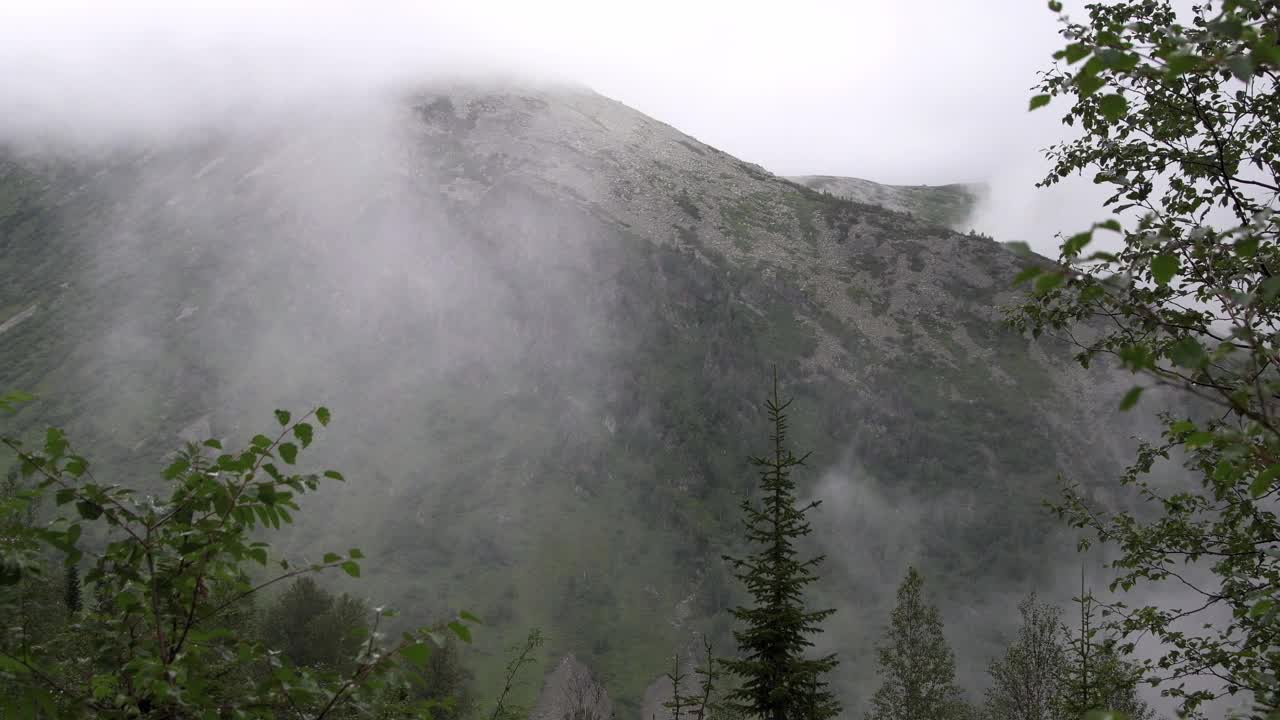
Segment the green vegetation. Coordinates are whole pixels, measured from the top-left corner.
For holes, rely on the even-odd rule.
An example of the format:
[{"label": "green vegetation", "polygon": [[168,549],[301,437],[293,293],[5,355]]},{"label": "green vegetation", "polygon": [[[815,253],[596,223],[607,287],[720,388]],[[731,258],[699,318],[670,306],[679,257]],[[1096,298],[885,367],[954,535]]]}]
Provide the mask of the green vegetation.
[{"label": "green vegetation", "polygon": [[1041,720],[1051,718],[1079,718],[1098,708],[1109,708],[1135,720],[1146,720],[1154,714],[1137,695],[1140,674],[1136,665],[1121,658],[1116,651],[1114,640],[1099,641],[1093,622],[1093,601],[1087,594],[1075,599],[1081,610],[1079,632],[1068,629],[1061,621],[1061,610],[1042,602],[1032,593],[1018,605],[1023,623],[1003,657],[992,662],[989,669],[991,684],[986,693],[985,717],[991,720]]},{"label": "green vegetation", "polygon": [[1066,653],[1062,640],[1059,608],[1040,602],[1034,592],[1018,604],[1022,622],[1015,637],[1001,658],[993,661],[988,670],[992,682],[986,693],[984,712],[987,720],[1042,720],[1054,716],[1060,707],[1061,687],[1066,661]]},{"label": "green vegetation", "polygon": [[[1105,204],[1119,214],[1065,240],[1058,268],[1031,267],[1019,279],[1034,282],[1032,296],[1012,317],[1023,330],[1072,337],[1082,366],[1109,361],[1134,372],[1144,381],[1121,398],[1121,408],[1140,407],[1144,391],[1157,387],[1191,400],[1190,410],[1161,413],[1162,439],[1143,444],[1121,482],[1138,500],[1132,511],[1102,506],[1078,485],[1069,485],[1053,510],[1073,527],[1087,531],[1082,548],[1096,541],[1112,547],[1113,591],[1158,590],[1171,580],[1191,596],[1178,602],[1112,603],[1103,626],[1121,653],[1132,651],[1139,635],[1159,643],[1158,652],[1137,669],[1192,714],[1209,701],[1239,694],[1252,697],[1258,718],[1280,711],[1280,625],[1276,591],[1280,584],[1280,557],[1273,548],[1280,531],[1275,502],[1280,493],[1280,428],[1277,418],[1280,300],[1277,196],[1280,192],[1279,38],[1276,4],[1248,1],[1196,6],[1187,25],[1166,0],[1090,4],[1084,22],[1063,21],[1064,46],[1030,102],[1032,111],[1062,97],[1070,103],[1064,120],[1081,134],[1047,151],[1053,165],[1042,185],[1085,171],[1115,191]],[[1194,480],[1181,485],[1153,476],[1161,462],[1176,459]],[[1096,233],[1120,241],[1086,255]],[[1126,211],[1142,213],[1132,228]]]},{"label": "green vegetation", "polygon": [[[298,567],[271,556],[270,544],[256,537],[291,523],[300,497],[317,490],[322,479],[343,480],[339,472],[292,473],[300,452],[311,444],[317,427],[329,425],[330,412],[323,406],[295,421],[287,411],[275,411],[279,427],[272,437],[259,434],[242,452],[223,452],[217,439],[187,445],[162,472],[169,489],[166,497],[145,496],[131,488],[100,482],[86,457],[78,454],[62,431],[50,428],[40,451],[32,451],[8,436],[1,441],[17,455],[26,485],[12,478],[0,503],[0,610],[6,618],[19,618],[21,631],[0,643],[0,683],[5,717],[189,717],[230,716],[250,718],[370,716],[399,717],[451,706],[458,675],[447,672],[450,663],[431,657],[449,653],[443,630],[469,642],[473,617],[465,613],[445,626],[420,628],[387,645],[375,632],[389,610],[374,611],[372,629],[365,628],[370,614],[362,603],[345,596],[336,600],[309,581],[296,582],[265,615],[262,641],[251,631],[252,601],[274,583],[337,569],[358,578],[363,555],[357,548]],[[48,601],[57,586],[47,578],[55,554],[74,569],[89,551],[93,557],[85,577],[94,602],[84,605],[68,582],[61,603]],[[38,517],[40,500],[51,495],[58,508],[74,509],[74,516],[57,510],[48,523]],[[427,699],[414,699],[412,678],[425,678]],[[395,698],[394,713],[384,705],[388,697]],[[43,595],[43,605],[33,609],[32,600]]]},{"label": "green vegetation", "polygon": [[745,627],[734,632],[740,656],[719,663],[741,683],[729,696],[729,705],[743,715],[768,720],[822,720],[838,715],[842,711],[825,678],[839,664],[834,653],[818,658],[806,657],[814,642],[808,637],[821,632],[821,622],[835,613],[834,609],[807,611],[804,596],[806,588],[817,580],[816,570],[823,557],[801,558],[795,543],[813,531],[805,513],[821,504],[817,500],[801,506],[791,474],[808,456],[798,457],[787,447],[787,409],[791,401],[780,400],[775,370],[773,392],[766,405],[772,430],[770,455],[751,458],[752,464],[760,469],[759,508],[754,499],[744,500],[741,506],[746,538],[754,552],[745,558],[726,557],[751,596],[753,605],[731,609],[732,616]]},{"label": "green vegetation", "polygon": [[890,625],[883,640],[877,647],[881,685],[871,700],[872,709],[865,714],[868,720],[907,720],[919,718],[950,720],[970,717],[971,710],[960,689],[954,682],[955,658],[942,633],[942,621],[938,609],[922,597],[923,577],[911,566],[897,592],[897,604],[890,617]]},{"label": "green vegetation", "polygon": [[1105,637],[1099,640],[1099,631],[1095,624],[1093,599],[1082,589],[1081,596],[1073,599],[1080,607],[1080,621],[1078,633],[1073,634],[1064,627],[1063,634],[1070,638],[1066,643],[1065,662],[1058,677],[1057,710],[1063,717],[1080,717],[1091,711],[1105,709],[1121,713],[1133,720],[1149,720],[1154,714],[1137,695],[1136,689],[1142,678],[1142,671],[1137,665],[1124,659],[1116,647],[1115,638]]}]

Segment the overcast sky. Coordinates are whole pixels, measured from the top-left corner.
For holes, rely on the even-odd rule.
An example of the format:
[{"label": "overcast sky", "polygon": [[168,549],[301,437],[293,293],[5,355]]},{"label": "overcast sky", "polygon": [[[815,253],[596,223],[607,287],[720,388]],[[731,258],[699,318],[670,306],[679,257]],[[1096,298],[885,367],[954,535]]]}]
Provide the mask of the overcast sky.
[{"label": "overcast sky", "polygon": [[747,0],[416,0],[201,2],[123,0],[0,2],[0,137],[147,133],[178,128],[226,113],[239,114],[284,98],[358,89],[411,78],[482,71],[584,83],[707,142],[780,174],[851,175],[894,184],[988,181],[996,191],[978,223],[1001,239],[1026,239],[1039,245],[1055,230],[1073,230],[1096,219],[1097,195],[1090,186],[1050,196],[1029,191],[1045,166],[1037,150],[1058,136],[1058,108],[1026,113],[1030,85],[1058,46],[1055,19],[1043,0],[788,0],[782,3]]}]

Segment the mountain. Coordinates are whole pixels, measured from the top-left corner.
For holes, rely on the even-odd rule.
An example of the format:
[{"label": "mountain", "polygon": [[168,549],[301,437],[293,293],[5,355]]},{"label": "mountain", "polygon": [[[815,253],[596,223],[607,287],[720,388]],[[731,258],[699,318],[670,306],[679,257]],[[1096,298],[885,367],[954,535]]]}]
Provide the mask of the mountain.
[{"label": "mountain", "polygon": [[768,441],[762,403],[773,366],[793,404],[793,441],[814,454],[798,480],[819,507],[812,550],[829,555],[815,601],[839,608],[821,642],[842,654],[838,683],[852,712],[872,687],[872,646],[907,563],[919,564],[943,604],[966,680],[974,684],[1005,638],[1012,599],[1034,586],[1049,587],[1064,550],[1038,503],[1055,492],[1058,471],[1080,480],[1111,478],[1126,455],[1133,423],[1114,410],[1121,378],[1076,367],[1065,347],[1023,338],[1002,326],[1000,307],[1017,299],[1009,284],[1025,261],[991,239],[955,231],[968,190],[886,188],[851,179],[782,179],[593,92],[575,88],[437,87],[388,101],[357,100],[210,122],[206,130],[152,145],[5,148],[0,168],[0,387],[30,390],[41,399],[7,421],[6,430],[33,433],[46,422],[65,426],[110,477],[149,480],[182,437],[219,436],[238,443],[269,427],[271,408],[329,404],[336,418],[307,460],[341,469],[349,479],[311,503],[283,547],[300,556],[359,545],[370,559],[358,590],[421,621],[464,607],[488,621],[471,654],[482,696],[497,684],[505,647],[536,625],[547,634],[546,671],[570,654],[604,682],[620,717],[637,717],[645,690],[701,632],[729,649],[727,607],[741,597],[720,556],[737,550],[738,504],[757,480],[745,460]]},{"label": "mountain", "polygon": [[787,178],[812,189],[864,204],[870,204],[916,216],[925,221],[946,226],[961,231],[978,204],[989,191],[983,184],[951,184],[939,186],[903,186],[885,185],[858,178],[814,175]]}]

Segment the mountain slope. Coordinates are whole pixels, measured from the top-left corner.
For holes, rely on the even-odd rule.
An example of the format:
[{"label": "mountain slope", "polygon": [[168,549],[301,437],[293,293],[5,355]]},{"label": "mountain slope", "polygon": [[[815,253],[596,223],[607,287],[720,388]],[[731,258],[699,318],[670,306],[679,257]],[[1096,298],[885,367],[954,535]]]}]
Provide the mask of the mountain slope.
[{"label": "mountain slope", "polygon": [[[178,428],[245,441],[275,408],[327,403],[337,417],[315,456],[352,478],[307,514],[288,545],[295,554],[358,544],[371,558],[364,591],[418,619],[463,606],[489,620],[474,654],[482,690],[495,684],[503,647],[535,624],[549,635],[547,669],[570,652],[604,679],[621,716],[636,716],[644,690],[695,632],[709,632],[728,648],[726,607],[739,595],[719,556],[736,548],[737,504],[756,481],[745,461],[767,438],[760,401],[773,365],[795,401],[794,440],[816,454],[801,484],[822,500],[814,548],[829,555],[819,601],[841,607],[824,639],[845,657],[838,683],[853,706],[871,683],[871,642],[906,563],[919,563],[957,622],[1004,610],[1008,593],[1050,581],[1045,519],[1037,507],[1061,470],[1081,479],[1114,475],[1128,435],[1109,388],[1069,363],[1062,348],[1021,339],[998,322],[1020,260],[992,240],[955,233],[940,222],[826,194],[765,172],[599,95],[580,90],[440,88],[387,103],[354,104],[213,130],[180,143],[51,155],[8,150],[0,164],[0,387],[30,389],[42,398],[15,419],[19,429],[61,423],[120,476],[152,477]],[[968,623],[954,630],[973,679],[1003,636],[1000,622]]]}]

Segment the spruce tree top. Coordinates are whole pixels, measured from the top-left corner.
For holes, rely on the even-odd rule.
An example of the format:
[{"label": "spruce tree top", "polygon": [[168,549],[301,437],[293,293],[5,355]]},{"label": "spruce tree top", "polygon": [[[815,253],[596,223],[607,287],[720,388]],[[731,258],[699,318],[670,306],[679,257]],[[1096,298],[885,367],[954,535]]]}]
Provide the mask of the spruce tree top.
[{"label": "spruce tree top", "polygon": [[820,504],[818,500],[800,506],[790,471],[803,464],[808,456],[798,457],[786,446],[787,421],[785,412],[791,401],[780,401],[775,369],[772,395],[765,403],[772,426],[770,455],[751,458],[750,463],[759,469],[760,507],[750,498],[741,503],[747,543],[755,550],[745,558],[725,557],[752,597],[752,607],[734,607],[731,614],[745,627],[733,633],[739,649],[739,658],[723,660],[724,667],[743,682],[729,697],[730,707],[747,716],[775,720],[824,720],[838,714],[841,708],[822,676],[839,664],[834,655],[808,659],[805,654],[814,645],[808,637],[821,632],[820,623],[835,610],[806,611],[803,588],[819,579],[814,571],[824,557],[800,558],[795,542],[812,531],[805,514]]}]

